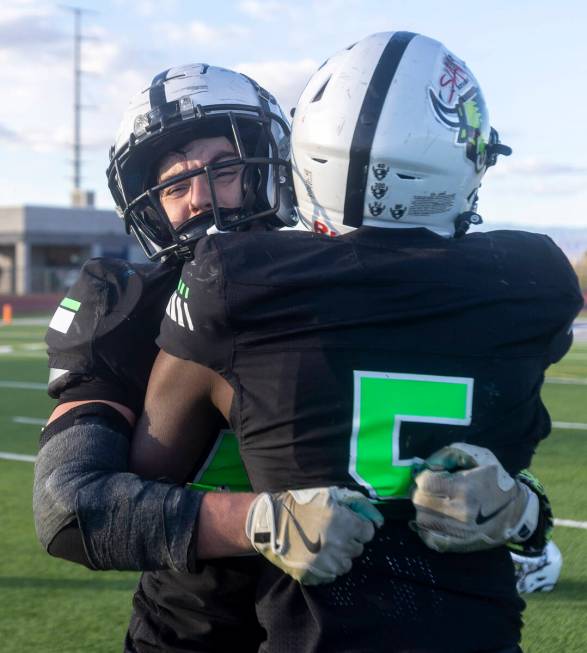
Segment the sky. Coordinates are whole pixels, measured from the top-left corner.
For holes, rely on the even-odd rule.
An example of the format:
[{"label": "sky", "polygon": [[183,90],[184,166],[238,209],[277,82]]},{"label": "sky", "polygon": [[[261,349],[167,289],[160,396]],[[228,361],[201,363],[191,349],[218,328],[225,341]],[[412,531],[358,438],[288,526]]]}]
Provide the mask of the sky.
[{"label": "sky", "polygon": [[[173,66],[197,61],[235,69],[250,75],[276,95],[287,114],[314,70],[334,52],[377,31],[410,30],[438,39],[468,64],[483,89],[492,124],[515,153],[488,172],[481,191],[479,209],[487,224],[510,223],[521,225],[587,227],[587,37],[587,3],[570,0],[495,0],[488,2],[421,0],[230,0],[208,2],[203,0],[103,0],[96,2],[80,0],[74,5],[83,9],[82,82],[83,188],[95,191],[98,208],[114,208],[105,181],[108,151],[125,107],[132,94],[146,87],[157,72]],[[63,4],[41,0],[3,0],[0,6],[0,68],[3,88],[0,104],[0,206],[27,204],[68,205],[72,185],[73,97],[73,15]]]}]

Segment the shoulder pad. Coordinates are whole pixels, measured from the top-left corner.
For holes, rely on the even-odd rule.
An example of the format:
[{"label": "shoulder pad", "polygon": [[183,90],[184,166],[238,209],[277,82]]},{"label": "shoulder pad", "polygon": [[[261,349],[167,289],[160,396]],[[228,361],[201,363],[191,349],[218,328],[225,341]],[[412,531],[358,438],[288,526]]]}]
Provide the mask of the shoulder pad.
[{"label": "shoulder pad", "polygon": [[132,329],[136,329],[139,324],[146,334],[153,328],[152,341],[156,337],[158,327],[168,297],[177,283],[178,269],[170,265],[142,264],[132,264],[124,260],[103,258],[89,260],[82,268],[78,279],[61,302],[51,320],[45,339],[48,346],[50,372],[49,395],[58,397],[65,388],[80,381],[84,377],[96,375],[99,368],[110,367],[110,362],[119,353],[112,350],[115,345],[117,350],[128,344],[132,336]]}]

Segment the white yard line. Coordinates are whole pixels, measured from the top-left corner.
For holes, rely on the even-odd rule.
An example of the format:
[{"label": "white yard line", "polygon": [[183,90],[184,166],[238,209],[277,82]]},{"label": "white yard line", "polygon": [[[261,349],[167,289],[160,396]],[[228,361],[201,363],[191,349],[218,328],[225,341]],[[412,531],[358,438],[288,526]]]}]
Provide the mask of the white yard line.
[{"label": "white yard line", "polygon": [[579,521],[563,519],[559,519],[555,518],[553,523],[557,526],[561,526],[573,528],[583,529],[587,530],[587,522],[583,521]]},{"label": "white yard line", "polygon": [[[22,382],[14,381],[0,381],[0,388],[21,389],[47,390],[47,385],[43,383]],[[587,379],[583,378],[576,379],[572,379],[556,377],[547,377],[544,383],[551,384],[578,385],[587,385]]]},{"label": "white yard line", "polygon": [[573,430],[587,430],[587,423],[575,423],[565,422],[553,421],[551,425],[555,428]]},{"label": "white yard line", "polygon": [[[552,426],[559,429],[576,430],[587,430],[587,423],[578,423],[557,421],[553,421]],[[23,416],[15,416],[11,418],[13,422],[23,424],[39,425],[43,426],[47,423],[45,419],[35,418]]]},{"label": "white yard line", "polygon": [[29,462],[34,463],[37,457],[29,455],[18,454],[7,452],[0,452],[0,459],[10,460],[15,461]]},{"label": "white yard line", "polygon": [[15,416],[11,418],[14,423],[25,424],[37,425],[44,426],[47,420],[45,419],[35,418],[20,416]]},{"label": "white yard line", "polygon": [[587,379],[583,378],[572,378],[550,377],[546,377],[545,382],[547,384],[553,384],[576,385],[587,385]]},{"label": "white yard line", "polygon": [[0,388],[15,389],[40,390],[47,391],[47,384],[45,383],[24,382],[14,381],[0,381]]}]

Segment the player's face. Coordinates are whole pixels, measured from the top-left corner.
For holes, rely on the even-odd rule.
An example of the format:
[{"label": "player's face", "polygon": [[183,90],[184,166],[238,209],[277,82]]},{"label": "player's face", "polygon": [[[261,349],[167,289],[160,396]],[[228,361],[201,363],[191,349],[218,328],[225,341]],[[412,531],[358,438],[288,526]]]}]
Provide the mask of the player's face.
[{"label": "player's face", "polygon": [[[162,183],[177,175],[215,163],[229,160],[237,157],[236,151],[229,139],[223,136],[193,140],[180,149],[165,156],[159,165],[158,176],[158,183]],[[177,228],[187,220],[213,209],[211,192],[206,173],[203,173],[172,185],[160,191],[160,202],[173,226]],[[242,202],[242,166],[236,165],[213,171],[212,176],[217,205],[227,209],[238,208]]]}]

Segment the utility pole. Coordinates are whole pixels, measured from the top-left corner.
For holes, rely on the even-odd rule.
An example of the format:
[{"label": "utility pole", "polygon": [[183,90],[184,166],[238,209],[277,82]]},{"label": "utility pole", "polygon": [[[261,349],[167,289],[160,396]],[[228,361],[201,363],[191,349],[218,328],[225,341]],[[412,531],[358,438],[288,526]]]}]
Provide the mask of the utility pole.
[{"label": "utility pole", "polygon": [[81,112],[83,108],[81,101],[81,91],[82,71],[81,67],[82,47],[82,14],[90,11],[77,7],[61,5],[63,9],[69,11],[73,14],[74,22],[73,67],[73,114],[74,118],[73,129],[73,187],[71,193],[72,206],[90,208],[94,206],[94,191],[83,191],[81,185],[82,176],[81,171],[82,161],[81,157],[82,151],[81,126]]},{"label": "utility pole", "polygon": [[73,151],[73,174],[74,192],[79,192],[81,189],[81,18],[82,10],[76,7],[71,9],[73,13],[74,21],[74,128]]}]

